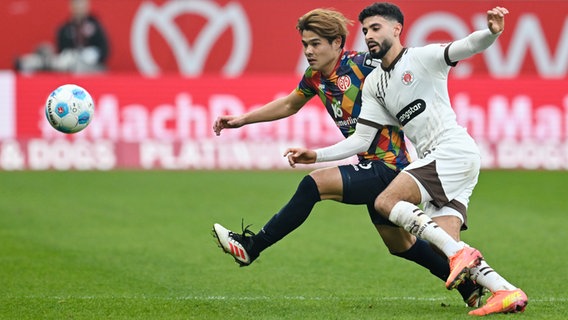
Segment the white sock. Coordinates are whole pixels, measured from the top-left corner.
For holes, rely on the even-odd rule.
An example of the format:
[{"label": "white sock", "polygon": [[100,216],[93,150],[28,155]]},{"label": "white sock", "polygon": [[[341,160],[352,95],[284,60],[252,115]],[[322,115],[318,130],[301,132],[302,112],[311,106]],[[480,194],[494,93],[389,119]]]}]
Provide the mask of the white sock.
[{"label": "white sock", "polygon": [[459,242],[454,239],[446,232],[441,228],[417,206],[405,201],[399,201],[392,209],[389,216],[389,220],[405,229],[405,230],[414,235],[430,242],[443,251],[446,256],[449,257],[454,255],[466,245],[462,242]]},{"label": "white sock", "polygon": [[511,284],[502,277],[489,266],[483,258],[481,262],[477,267],[470,269],[470,278],[474,281],[489,289],[492,293],[499,290],[513,290],[518,288]]}]

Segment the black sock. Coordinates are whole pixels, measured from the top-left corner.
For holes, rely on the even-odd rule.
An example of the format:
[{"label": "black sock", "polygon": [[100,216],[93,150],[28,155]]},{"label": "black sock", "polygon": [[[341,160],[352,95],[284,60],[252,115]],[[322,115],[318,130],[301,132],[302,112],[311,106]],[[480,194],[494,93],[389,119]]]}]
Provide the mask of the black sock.
[{"label": "black sock", "polygon": [[258,255],[263,250],[280,240],[298,227],[306,220],[315,204],[321,200],[318,188],[312,176],[306,175],[299,184],[295,193],[288,203],[276,214],[271,218],[257,235],[253,237],[253,244],[251,250],[252,255]]},{"label": "black sock", "polygon": [[434,250],[427,241],[417,238],[415,244],[405,252],[397,253],[392,253],[395,255],[414,262],[428,269],[431,273],[446,282],[450,272],[448,261]]},{"label": "black sock", "polygon": [[[392,253],[395,255],[414,262],[428,269],[431,273],[445,282],[450,272],[449,264],[446,258],[437,253],[430,245],[427,241],[417,238],[416,242],[411,248],[404,252],[400,253]],[[457,288],[465,301],[475,289],[475,285],[472,280],[466,278]]]}]

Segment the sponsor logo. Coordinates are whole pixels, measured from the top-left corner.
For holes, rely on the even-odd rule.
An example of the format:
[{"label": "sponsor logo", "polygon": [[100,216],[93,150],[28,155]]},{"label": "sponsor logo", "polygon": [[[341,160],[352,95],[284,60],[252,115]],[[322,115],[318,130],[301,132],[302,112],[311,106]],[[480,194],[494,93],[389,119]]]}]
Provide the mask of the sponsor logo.
[{"label": "sponsor logo", "polygon": [[405,107],[396,115],[398,120],[403,126],[407,124],[408,122],[421,113],[426,109],[426,105],[425,101],[421,99],[417,99]]},{"label": "sponsor logo", "polygon": [[[225,63],[221,72],[226,76],[239,76],[243,71],[249,58],[252,45],[250,27],[244,9],[237,2],[231,2],[222,7],[213,1],[195,0],[191,1],[169,1],[160,6],[148,1],[142,3],[134,18],[131,33],[131,44],[134,60],[139,70],[146,75],[160,75],[161,69],[152,56],[150,47],[150,30],[152,26],[162,37],[171,50],[179,68],[180,74],[188,76],[196,76],[201,74],[212,49],[224,33],[231,31],[233,38],[233,46],[230,57]],[[192,44],[188,43],[187,38],[175,21],[178,17],[185,15],[198,16],[206,21],[205,25],[200,29]]]},{"label": "sponsor logo", "polygon": [[357,122],[357,118],[354,118],[350,117],[347,119],[339,120],[335,121],[337,126],[339,127],[344,126],[351,126],[356,124]]}]

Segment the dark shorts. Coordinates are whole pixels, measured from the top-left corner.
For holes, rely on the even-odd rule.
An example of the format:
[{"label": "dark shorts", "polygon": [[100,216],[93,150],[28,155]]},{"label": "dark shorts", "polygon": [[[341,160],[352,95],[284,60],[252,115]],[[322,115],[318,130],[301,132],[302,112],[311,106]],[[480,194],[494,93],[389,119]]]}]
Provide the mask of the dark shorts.
[{"label": "dark shorts", "polygon": [[374,209],[374,203],[376,198],[388,185],[396,176],[398,172],[388,167],[382,161],[364,161],[354,165],[345,165],[339,166],[343,182],[343,203],[350,204],[366,204],[372,222],[375,224],[397,226],[381,215]]}]

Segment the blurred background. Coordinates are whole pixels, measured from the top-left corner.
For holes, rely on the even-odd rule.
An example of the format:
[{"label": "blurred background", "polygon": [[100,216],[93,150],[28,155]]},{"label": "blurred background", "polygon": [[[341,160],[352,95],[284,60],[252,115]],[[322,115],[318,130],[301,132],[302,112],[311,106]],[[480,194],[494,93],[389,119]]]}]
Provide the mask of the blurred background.
[{"label": "blurred background", "polygon": [[[370,1],[322,0],[215,0],[2,0],[0,4],[0,38],[4,44],[0,50],[0,170],[33,170],[190,169],[285,169],[288,165],[281,156],[286,147],[302,145],[312,147],[323,146],[340,140],[341,136],[318,99],[314,99],[297,115],[274,123],[251,125],[238,130],[224,131],[220,137],[213,136],[212,123],[221,114],[240,114],[288,93],[296,87],[306,66],[298,33],[295,29],[297,19],[306,12],[317,7],[336,8],[354,21],[347,42],[346,48],[364,51],[365,45],[356,16]],[[509,8],[505,32],[493,46],[481,54],[460,63],[450,74],[450,95],[460,123],[467,127],[481,147],[484,169],[533,169],[568,170],[568,1],[557,0],[527,1],[434,1],[396,1],[406,15],[402,42],[407,46],[417,46],[432,42],[449,42],[486,27],[485,11],[497,5]],[[96,101],[95,118],[88,128],[76,135],[65,135],[53,130],[45,119],[44,104],[48,94],[64,83],[75,83],[87,89]]]}]

